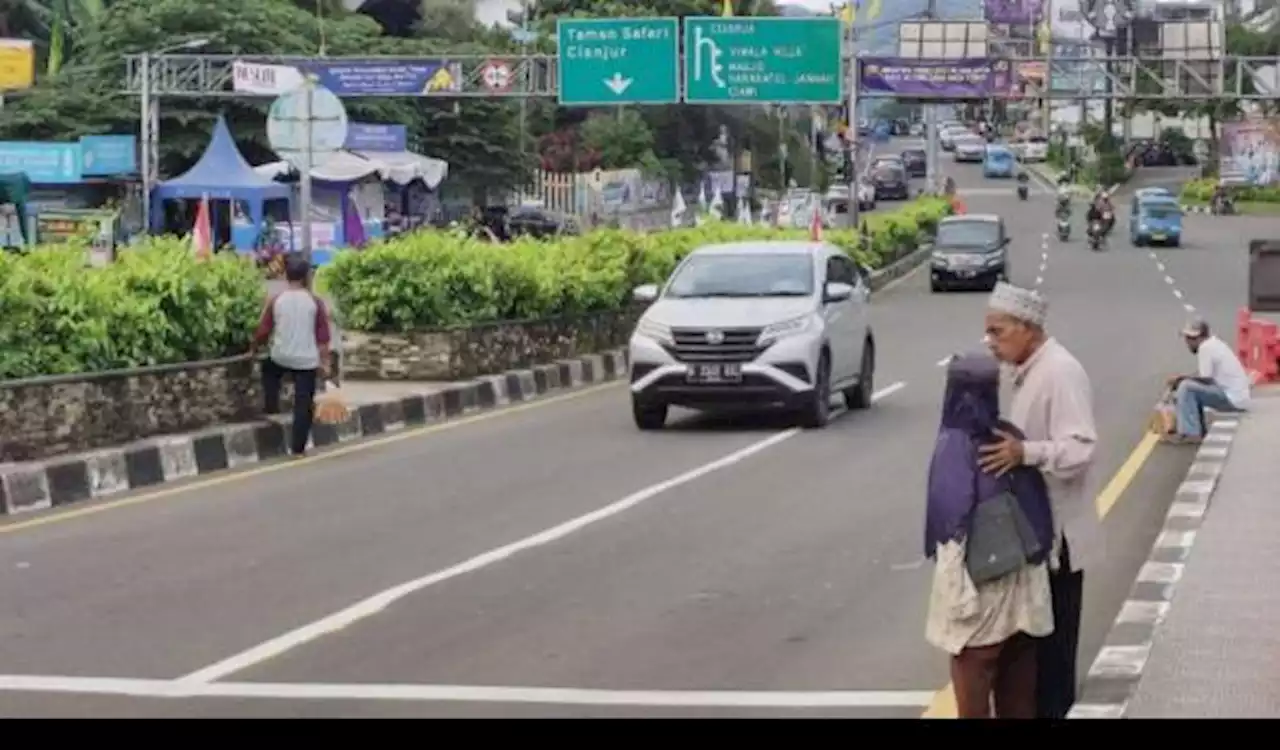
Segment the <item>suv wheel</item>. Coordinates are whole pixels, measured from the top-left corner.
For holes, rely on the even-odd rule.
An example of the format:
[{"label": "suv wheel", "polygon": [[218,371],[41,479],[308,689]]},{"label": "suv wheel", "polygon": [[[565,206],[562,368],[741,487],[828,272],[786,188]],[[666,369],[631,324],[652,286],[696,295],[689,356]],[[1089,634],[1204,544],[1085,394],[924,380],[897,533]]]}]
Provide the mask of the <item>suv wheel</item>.
[{"label": "suv wheel", "polygon": [[861,410],[870,408],[874,391],[875,345],[873,339],[868,338],[864,346],[860,368],[860,372],[858,384],[843,391],[847,407],[852,410]]},{"label": "suv wheel", "polygon": [[657,430],[663,428],[668,414],[668,406],[664,404],[647,404],[633,397],[632,401],[633,419],[638,429],[645,430]]},{"label": "suv wheel", "polygon": [[800,426],[811,429],[819,429],[824,427],[828,424],[830,417],[831,388],[830,383],[830,364],[828,355],[824,352],[820,357],[816,373],[815,385],[811,393],[810,402],[801,409],[800,418]]}]

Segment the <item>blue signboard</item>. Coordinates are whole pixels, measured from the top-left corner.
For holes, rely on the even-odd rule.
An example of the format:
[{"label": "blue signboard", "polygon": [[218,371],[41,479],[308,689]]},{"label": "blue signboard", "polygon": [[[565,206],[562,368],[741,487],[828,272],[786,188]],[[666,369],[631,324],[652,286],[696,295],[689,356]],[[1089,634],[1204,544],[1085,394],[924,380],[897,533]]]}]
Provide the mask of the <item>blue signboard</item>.
[{"label": "blue signboard", "polygon": [[407,150],[407,127],[403,125],[396,125],[357,123],[349,123],[347,137],[344,147],[349,150],[353,150],[377,152],[401,152]]},{"label": "blue signboard", "polygon": [[339,63],[319,62],[299,66],[318,77],[318,83],[339,96],[451,94],[462,91],[463,80],[461,64],[444,60],[425,60],[416,58],[344,61]]},{"label": "blue signboard", "polygon": [[79,143],[82,154],[82,174],[86,176],[105,176],[133,174],[137,173],[137,140],[135,136],[127,135],[105,135],[101,136],[83,136]]},{"label": "blue signboard", "polygon": [[0,142],[0,173],[24,172],[33,184],[74,184],[82,181],[82,151],[79,143],[38,142]]}]

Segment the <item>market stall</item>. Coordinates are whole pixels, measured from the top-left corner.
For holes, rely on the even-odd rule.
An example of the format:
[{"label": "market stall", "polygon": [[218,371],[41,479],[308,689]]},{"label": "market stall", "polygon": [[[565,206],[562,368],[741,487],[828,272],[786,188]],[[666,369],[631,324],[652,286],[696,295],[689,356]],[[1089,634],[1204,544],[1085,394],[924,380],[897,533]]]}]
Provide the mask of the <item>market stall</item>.
[{"label": "market stall", "polygon": [[[164,229],[164,206],[167,201],[197,201],[207,195],[214,213],[213,222],[216,227],[229,222],[229,243],[239,252],[251,252],[258,247],[266,231],[269,203],[282,202],[280,215],[291,216],[292,192],[290,188],[254,170],[243,157],[234,141],[223,117],[219,115],[210,143],[197,163],[183,175],[160,183],[152,190],[152,231]],[[271,214],[278,213],[272,205]]]}]

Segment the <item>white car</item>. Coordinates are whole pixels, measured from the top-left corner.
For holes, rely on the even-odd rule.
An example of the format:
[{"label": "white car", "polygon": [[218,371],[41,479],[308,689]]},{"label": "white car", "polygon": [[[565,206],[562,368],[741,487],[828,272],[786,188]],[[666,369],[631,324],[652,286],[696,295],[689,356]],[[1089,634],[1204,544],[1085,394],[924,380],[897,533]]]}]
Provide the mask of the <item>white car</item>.
[{"label": "white car", "polygon": [[954,139],[954,161],[959,162],[982,162],[985,156],[987,143],[985,139],[972,133]]},{"label": "white car", "polygon": [[642,431],[662,428],[671,405],[700,410],[782,409],[796,414],[804,427],[821,428],[830,420],[832,393],[841,392],[849,409],[866,409],[871,405],[875,364],[875,342],[869,318],[869,274],[837,247],[818,241],[758,241],[710,245],[695,249],[677,267],[663,288],[649,284],[634,289],[635,300],[651,304],[638,322],[629,343],[630,385],[634,422]]},{"label": "white car", "polygon": [[1048,157],[1048,140],[1040,136],[1033,137],[1013,143],[1010,147],[1019,160],[1026,162],[1045,162]]},{"label": "white car", "polygon": [[958,138],[962,138],[973,134],[967,129],[960,126],[958,127],[951,127],[942,129],[939,134],[939,144],[944,151],[950,151],[954,149],[955,143]]}]

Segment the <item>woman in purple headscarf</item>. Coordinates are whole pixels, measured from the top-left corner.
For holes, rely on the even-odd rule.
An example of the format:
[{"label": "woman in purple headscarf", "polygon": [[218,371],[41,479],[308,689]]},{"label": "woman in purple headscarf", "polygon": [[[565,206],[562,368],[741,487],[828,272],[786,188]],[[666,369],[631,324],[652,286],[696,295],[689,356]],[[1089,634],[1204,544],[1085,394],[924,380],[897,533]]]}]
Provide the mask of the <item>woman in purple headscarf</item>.
[{"label": "woman in purple headscarf", "polygon": [[[948,368],[941,424],[929,470],[924,553],[936,561],[925,639],[951,655],[951,674],[959,718],[990,718],[993,699],[996,718],[1036,718],[1036,639],[1053,632],[1053,615],[1046,559],[1053,538],[1052,511],[1044,479],[1035,468],[1018,467],[997,478],[980,470],[978,446],[996,440],[994,430],[1018,434],[1016,428],[999,418],[999,362],[984,353],[954,357]],[[1044,552],[1032,558],[1026,566],[999,579],[978,585],[972,581],[965,564],[966,539],[972,514],[977,505],[1006,491],[1011,491]]]}]

